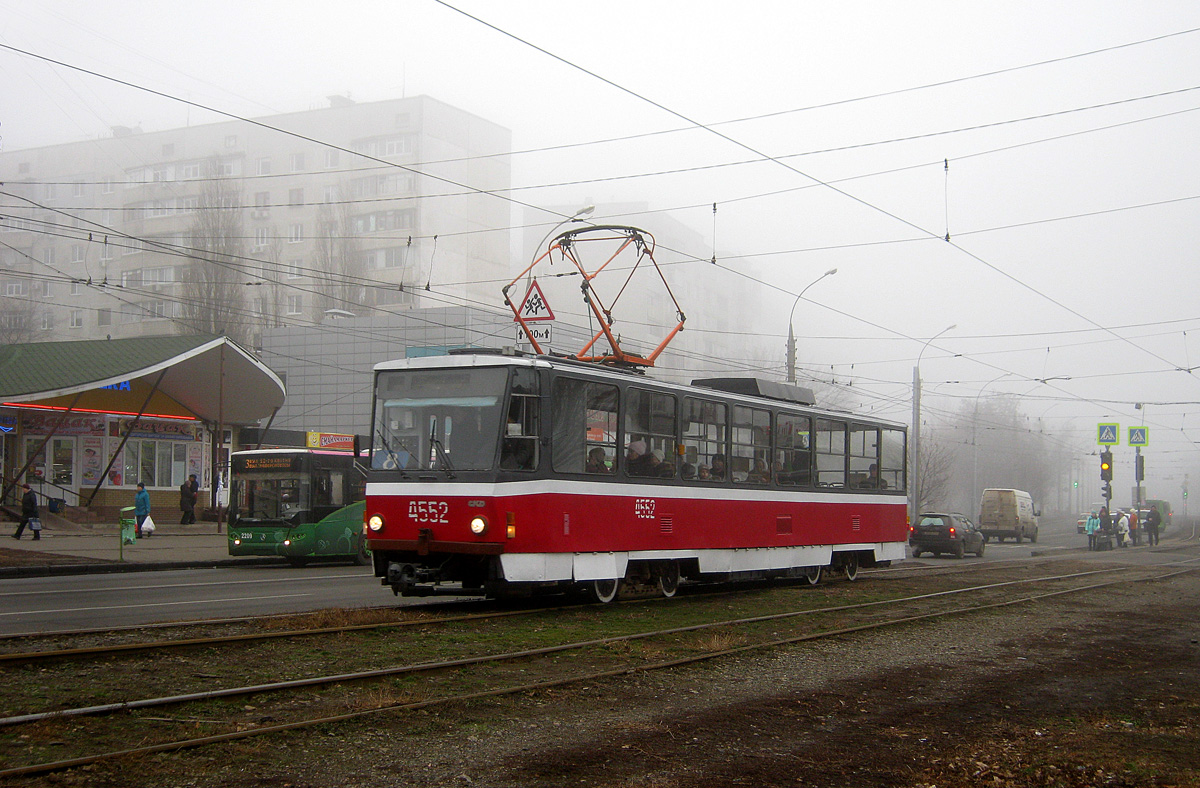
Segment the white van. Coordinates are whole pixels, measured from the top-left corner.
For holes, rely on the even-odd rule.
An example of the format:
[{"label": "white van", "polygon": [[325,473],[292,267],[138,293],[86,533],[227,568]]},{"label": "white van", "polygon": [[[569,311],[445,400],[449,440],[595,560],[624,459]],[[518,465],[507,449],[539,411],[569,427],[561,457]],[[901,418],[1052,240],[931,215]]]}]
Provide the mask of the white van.
[{"label": "white van", "polygon": [[1037,513],[1034,508],[1031,496],[1027,492],[1013,489],[985,489],[981,495],[980,513],[977,523],[986,541],[994,536],[1001,543],[1005,537],[1013,537],[1018,544],[1025,537],[1036,544],[1038,535]]}]

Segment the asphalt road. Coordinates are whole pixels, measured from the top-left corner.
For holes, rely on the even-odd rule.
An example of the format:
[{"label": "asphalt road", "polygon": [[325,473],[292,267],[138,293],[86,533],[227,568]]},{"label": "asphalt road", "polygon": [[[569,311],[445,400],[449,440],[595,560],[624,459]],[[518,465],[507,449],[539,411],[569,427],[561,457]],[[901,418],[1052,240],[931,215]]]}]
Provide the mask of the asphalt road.
[{"label": "asphalt road", "polygon": [[87,575],[4,579],[0,584],[0,635],[56,632],[115,627],[172,621],[303,612],[326,608],[359,608],[409,602],[397,599],[372,576],[369,566],[316,566],[303,569],[254,566]]},{"label": "asphalt road", "polygon": [[[0,635],[61,632],[175,621],[305,612],[327,608],[356,608],[429,603],[430,599],[401,599],[380,585],[367,566],[313,565],[302,570],[283,566],[232,566],[212,568],[107,574],[0,579]],[[1086,537],[1076,533],[1074,520],[1042,519],[1038,544],[989,541],[984,560],[1022,559],[1059,553],[1136,562],[1149,553],[1144,548],[1092,554],[1078,552],[1086,547]],[[921,562],[951,562],[958,559],[922,557]],[[964,561],[981,560],[969,555]]]}]

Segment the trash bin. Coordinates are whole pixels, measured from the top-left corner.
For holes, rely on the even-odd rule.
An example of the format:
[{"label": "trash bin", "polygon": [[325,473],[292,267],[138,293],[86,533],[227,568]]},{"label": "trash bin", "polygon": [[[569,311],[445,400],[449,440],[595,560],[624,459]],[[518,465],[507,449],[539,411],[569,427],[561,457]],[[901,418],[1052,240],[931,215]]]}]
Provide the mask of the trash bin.
[{"label": "trash bin", "polygon": [[134,544],[136,540],[137,530],[137,524],[135,512],[135,507],[130,506],[120,509],[121,518],[119,519],[121,539],[122,544]]}]

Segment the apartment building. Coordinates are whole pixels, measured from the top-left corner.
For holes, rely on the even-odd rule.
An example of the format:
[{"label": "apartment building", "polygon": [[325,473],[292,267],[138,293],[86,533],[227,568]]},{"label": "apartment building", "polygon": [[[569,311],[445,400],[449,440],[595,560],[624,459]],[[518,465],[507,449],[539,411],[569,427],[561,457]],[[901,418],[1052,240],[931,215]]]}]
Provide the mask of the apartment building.
[{"label": "apartment building", "polygon": [[497,196],[510,186],[511,131],[427,96],[366,103],[331,96],[328,107],[247,121],[232,120],[154,132],[116,127],[108,138],[0,153],[0,344],[187,333],[223,333],[253,347],[267,329],[318,324],[329,317],[386,315],[421,306],[495,299],[494,284],[508,273],[510,204]]}]

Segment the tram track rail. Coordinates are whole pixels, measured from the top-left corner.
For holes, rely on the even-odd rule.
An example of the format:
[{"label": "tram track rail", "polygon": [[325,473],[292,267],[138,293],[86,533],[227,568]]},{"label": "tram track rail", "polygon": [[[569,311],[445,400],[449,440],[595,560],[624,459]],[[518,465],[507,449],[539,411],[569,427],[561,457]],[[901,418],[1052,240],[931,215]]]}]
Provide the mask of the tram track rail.
[{"label": "tram track rail", "polygon": [[[806,616],[816,617],[872,610],[891,610],[885,617],[826,629],[812,628],[782,637],[772,637],[667,659],[659,659],[519,683],[510,683],[474,691],[451,691],[439,696],[414,699],[242,729],[227,730],[199,737],[154,742],[92,754],[0,769],[0,778],[65,770],[108,759],[193,748],[255,736],[353,720],[377,713],[411,711],[458,702],[522,693],[650,671],[670,669],[727,656],[938,619],[1029,604],[1059,596],[1090,591],[1136,581],[1160,581],[1197,570],[1192,567],[1172,569],[1118,567],[998,582],[883,600],[810,609],[639,632],[511,652],[399,666],[379,670],[277,683],[273,687],[251,686],[136,701],[10,717],[0,721],[3,727],[56,723],[75,717],[107,715],[120,711],[129,712],[120,719],[125,730],[138,718],[133,712],[157,706],[174,706],[232,696],[293,690],[300,686],[317,686],[320,682],[339,683],[477,667],[486,664],[525,662],[570,651],[597,649],[656,638],[668,638],[690,633],[779,622]],[[930,600],[955,600],[964,595],[976,596],[1042,583],[1068,583],[1066,588],[1051,588],[1019,597],[999,598],[920,612],[897,608],[928,604]]]}]

